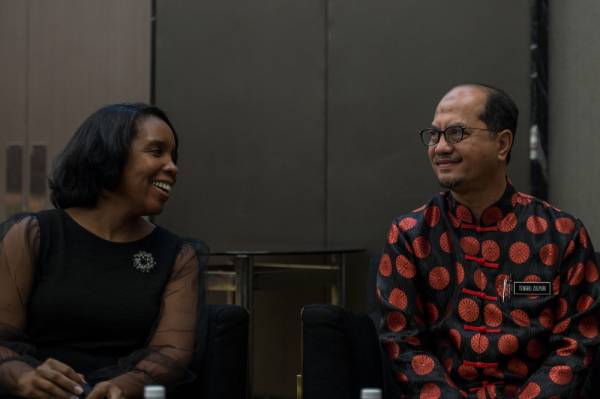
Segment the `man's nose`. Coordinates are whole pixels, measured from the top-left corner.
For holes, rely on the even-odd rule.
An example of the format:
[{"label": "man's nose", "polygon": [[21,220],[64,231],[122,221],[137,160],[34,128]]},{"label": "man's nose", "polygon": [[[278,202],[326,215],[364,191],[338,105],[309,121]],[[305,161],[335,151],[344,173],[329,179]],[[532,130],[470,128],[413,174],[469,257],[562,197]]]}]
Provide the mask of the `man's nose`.
[{"label": "man's nose", "polygon": [[440,134],[440,137],[438,142],[434,147],[434,152],[437,153],[447,153],[452,152],[453,148],[452,144],[448,143],[444,134]]}]

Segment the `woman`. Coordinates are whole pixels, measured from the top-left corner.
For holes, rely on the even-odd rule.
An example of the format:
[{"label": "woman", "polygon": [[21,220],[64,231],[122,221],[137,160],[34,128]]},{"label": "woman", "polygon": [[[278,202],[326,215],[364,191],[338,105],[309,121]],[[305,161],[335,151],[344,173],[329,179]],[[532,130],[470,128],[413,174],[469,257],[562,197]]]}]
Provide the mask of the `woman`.
[{"label": "woman", "polygon": [[0,394],[30,398],[130,398],[141,397],[144,385],[150,383],[170,384],[190,379],[185,367],[193,354],[198,300],[198,256],[193,248],[168,231],[149,222],[144,216],[159,214],[168,200],[177,175],[177,136],[167,116],[158,108],[143,104],[117,104],[105,107],[92,114],[79,128],[58,158],[50,181],[51,199],[56,209],[13,218],[0,228]]}]

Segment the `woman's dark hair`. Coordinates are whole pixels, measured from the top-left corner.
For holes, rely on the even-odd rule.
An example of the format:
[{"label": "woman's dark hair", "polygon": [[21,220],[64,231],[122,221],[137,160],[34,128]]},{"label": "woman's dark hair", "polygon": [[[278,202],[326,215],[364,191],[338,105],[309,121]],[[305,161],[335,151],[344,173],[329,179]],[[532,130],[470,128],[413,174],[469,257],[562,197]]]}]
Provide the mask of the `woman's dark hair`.
[{"label": "woman's dark hair", "polygon": [[63,150],[54,161],[52,173],[49,182],[52,204],[58,208],[81,207],[94,207],[103,191],[114,191],[120,182],[123,169],[128,159],[131,142],[138,130],[140,122],[149,117],[157,117],[166,123],[174,133],[175,145],[173,160],[177,161],[178,138],[174,128],[165,113],[157,107],[141,103],[123,103],[105,106],[88,117],[76,131]]}]

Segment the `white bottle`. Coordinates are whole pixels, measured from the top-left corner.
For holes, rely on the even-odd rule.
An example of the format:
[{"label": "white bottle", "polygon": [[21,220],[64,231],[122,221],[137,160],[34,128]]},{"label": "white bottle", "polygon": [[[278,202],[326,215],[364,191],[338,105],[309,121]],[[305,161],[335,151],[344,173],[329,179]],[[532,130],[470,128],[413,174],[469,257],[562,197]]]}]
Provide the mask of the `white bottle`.
[{"label": "white bottle", "polygon": [[382,393],[381,389],[377,388],[362,388],[361,391],[360,395],[360,399],[381,399],[382,397]]},{"label": "white bottle", "polygon": [[161,385],[148,385],[144,387],[144,399],[165,399],[166,397],[165,391],[165,387]]}]

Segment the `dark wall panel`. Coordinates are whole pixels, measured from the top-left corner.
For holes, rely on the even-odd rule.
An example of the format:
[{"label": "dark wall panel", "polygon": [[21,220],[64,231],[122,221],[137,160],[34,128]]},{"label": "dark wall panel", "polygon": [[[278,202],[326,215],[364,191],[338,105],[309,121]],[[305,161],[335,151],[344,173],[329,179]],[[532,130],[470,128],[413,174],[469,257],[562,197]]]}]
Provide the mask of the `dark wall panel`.
[{"label": "dark wall panel", "polygon": [[158,221],[179,232],[205,239],[214,249],[309,244],[321,244],[324,239],[324,105],[324,3],[320,1],[277,0],[252,2],[238,0],[173,2],[157,0],[156,103],[167,110],[181,136],[179,185],[175,188],[174,198]]},{"label": "dark wall panel", "polygon": [[519,129],[511,163],[511,176],[517,187],[524,191],[528,191],[529,45],[529,17],[528,2],[510,3],[498,0],[482,2],[464,0],[449,2],[429,0],[409,1],[381,0],[374,2],[355,0],[331,0],[330,10],[328,140],[328,238],[330,243],[355,243],[378,249],[382,245],[389,223],[394,216],[418,207],[439,189],[427,159],[426,150],[419,141],[418,131],[431,123],[435,106],[443,94],[454,84],[467,81],[486,82],[504,89],[515,99],[521,110]]}]

